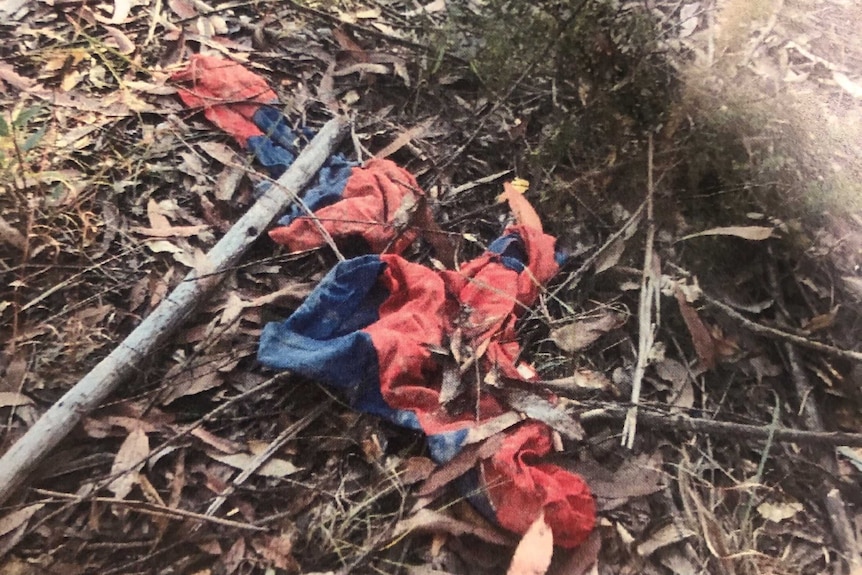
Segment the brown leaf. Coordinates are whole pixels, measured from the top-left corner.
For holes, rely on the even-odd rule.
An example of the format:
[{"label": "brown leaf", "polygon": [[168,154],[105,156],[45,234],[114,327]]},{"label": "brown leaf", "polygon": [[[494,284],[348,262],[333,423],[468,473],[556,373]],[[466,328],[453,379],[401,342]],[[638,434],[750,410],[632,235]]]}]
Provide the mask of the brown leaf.
[{"label": "brown leaf", "polygon": [[33,400],[21,393],[17,392],[0,391],[0,408],[7,407],[15,407],[34,403]]},{"label": "brown leaf", "polygon": [[509,405],[514,409],[535,420],[543,422],[568,439],[575,440],[584,439],[584,431],[580,423],[567,413],[555,406],[548,400],[532,393],[522,390],[513,389],[506,391],[506,398]]},{"label": "brown leaf", "polygon": [[594,370],[584,369],[578,369],[572,376],[543,381],[540,383],[550,389],[564,392],[587,391],[591,392],[600,391],[609,391],[615,396],[619,396],[619,391],[614,384],[607,376],[600,372]]},{"label": "brown leaf", "polygon": [[131,0],[114,0],[114,8],[110,22],[113,24],[119,24],[124,22],[128,16],[131,10]]},{"label": "brown leaf", "polygon": [[[132,54],[136,48],[135,44],[119,29],[108,25],[104,25],[105,30],[107,31],[115,46],[118,52],[125,55]],[[106,42],[109,47],[111,43]]]},{"label": "brown leaf", "polygon": [[245,539],[242,537],[238,537],[231,547],[220,559],[224,569],[223,571],[225,575],[232,575],[239,567],[245,558],[246,552],[246,548]]},{"label": "brown leaf", "polygon": [[682,241],[698,237],[709,236],[732,236],[754,241],[761,241],[772,237],[774,231],[773,227],[753,226],[730,226],[726,227],[719,227],[713,228],[685,236],[676,241]]},{"label": "brown leaf", "polygon": [[[301,469],[290,462],[284,459],[273,457],[255,471],[256,475],[267,477],[282,478],[295,473]],[[239,470],[244,470],[250,467],[256,456],[250,453],[242,453],[226,454],[209,450],[211,451],[206,451],[207,456],[214,460]]]},{"label": "brown leaf", "polygon": [[421,138],[424,135],[437,119],[437,116],[426,120],[404,131],[398,136],[391,143],[375,154],[375,158],[385,158],[395,153],[403,147],[415,139]]},{"label": "brown leaf", "polygon": [[637,552],[642,557],[649,557],[658,550],[696,535],[693,531],[681,524],[676,522],[671,522],[655,530],[643,541],[637,547]]},{"label": "brown leaf", "polygon": [[413,456],[408,458],[401,463],[398,470],[400,480],[405,485],[411,485],[427,479],[436,470],[436,465],[433,461],[426,457]]},{"label": "brown leaf", "polygon": [[111,476],[116,476],[107,487],[118,499],[124,499],[138,482],[138,473],[145,463],[145,459],[149,452],[149,440],[143,429],[139,428],[129,433],[116,455],[111,470]]},{"label": "brown leaf", "polygon": [[544,517],[544,513],[542,511],[523,536],[516,549],[510,566],[506,575],[545,575],[550,565],[553,553],[553,534]]},{"label": "brown leaf", "polygon": [[420,487],[418,491],[418,495],[428,495],[450,483],[474,467],[478,461],[488,458],[501,447],[504,438],[503,434],[499,433],[482,442],[464,447],[456,456],[436,469]]},{"label": "brown leaf", "polygon": [[292,554],[292,540],[289,534],[283,534],[276,536],[264,536],[261,538],[256,538],[251,542],[255,549],[263,558],[272,563],[275,568],[292,572],[299,572],[300,570],[298,563]]},{"label": "brown leaf", "polygon": [[29,91],[37,87],[37,84],[35,80],[19,75],[14,69],[12,65],[0,62],[0,80],[22,91]]},{"label": "brown leaf", "polygon": [[676,289],[675,294],[682,316],[690,334],[698,357],[706,369],[711,369],[715,366],[716,358],[716,354],[715,343],[709,330],[693,307],[686,299],[684,294],[681,290]]},{"label": "brown leaf", "polygon": [[25,524],[39,510],[44,507],[44,504],[33,504],[17,510],[0,517],[0,537],[4,536]]},{"label": "brown leaf", "polygon": [[571,353],[587,348],[603,335],[614,329],[621,327],[626,322],[626,316],[620,313],[605,308],[598,311],[590,317],[575,322],[552,331],[550,336],[552,341],[563,351]]},{"label": "brown leaf", "polygon": [[169,229],[171,226],[170,222],[163,212],[158,202],[154,199],[150,197],[147,207],[147,214],[151,229]]},{"label": "brown leaf", "polygon": [[0,242],[3,242],[22,251],[26,249],[27,241],[25,236],[11,225],[0,215]]},{"label": "brown leaf", "polygon": [[211,229],[209,225],[173,226],[169,226],[166,228],[149,228],[134,226],[129,227],[129,231],[150,237],[164,238],[173,237],[189,237],[196,236],[202,233],[207,232]]},{"label": "brown leaf", "polygon": [[597,574],[598,570],[590,571],[597,563],[602,541],[600,531],[597,529],[592,532],[587,540],[583,544],[572,550],[563,550],[563,559],[554,565],[550,571],[550,575],[584,575],[588,572],[593,572]]},{"label": "brown leaf", "polygon": [[484,541],[499,545],[508,546],[511,542],[511,538],[503,532],[488,525],[474,524],[459,520],[440,512],[427,509],[421,509],[414,515],[397,523],[393,531],[392,538],[397,539],[411,532],[444,533],[456,536],[472,535]]}]

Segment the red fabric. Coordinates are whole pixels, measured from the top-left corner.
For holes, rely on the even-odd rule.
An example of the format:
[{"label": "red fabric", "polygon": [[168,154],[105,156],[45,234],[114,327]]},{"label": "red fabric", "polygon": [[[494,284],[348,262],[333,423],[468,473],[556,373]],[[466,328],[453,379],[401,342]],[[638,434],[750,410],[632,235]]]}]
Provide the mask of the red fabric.
[{"label": "red fabric", "polygon": [[521,378],[517,371],[516,359],[520,352],[515,330],[515,322],[524,310],[534,303],[542,286],[554,276],[559,269],[554,256],[554,238],[533,227],[525,226],[510,226],[503,235],[517,233],[523,240],[528,262],[526,268],[520,272],[505,267],[499,260],[499,255],[487,253],[463,266],[460,270],[446,272],[444,278],[451,293],[456,294],[461,309],[469,313],[468,319],[460,321],[460,326],[465,336],[472,340],[474,348],[478,348],[483,342],[491,339],[485,355],[488,363],[500,370],[504,376],[515,379]]},{"label": "red fabric", "polygon": [[555,544],[569,548],[574,547],[585,541],[595,524],[595,504],[588,486],[580,476],[552,464],[533,463],[538,459],[548,454],[552,448],[550,428],[538,422],[528,422],[507,435],[499,451],[488,460],[481,463],[483,478],[499,523],[503,527],[517,533],[524,533],[544,509],[545,519],[553,532]]},{"label": "red fabric", "polygon": [[188,108],[202,108],[207,119],[233,137],[244,147],[249,137],[263,135],[262,131],[252,122],[252,117],[261,104],[271,104],[277,100],[277,95],[269,87],[264,79],[250,71],[238,63],[218,57],[195,54],[190,58],[187,68],[172,75],[172,81],[191,83],[189,88],[179,88],[179,96]]},{"label": "red fabric", "polygon": [[[399,253],[415,240],[416,232],[409,229],[403,229],[408,223],[420,197],[423,193],[413,175],[388,159],[372,159],[362,167],[354,168],[343,192],[342,200],[315,211],[315,215],[324,229],[335,239],[351,236],[361,236],[368,244],[373,253]],[[316,248],[326,244],[316,223],[310,217],[299,217],[288,225],[273,229],[268,233],[273,240],[288,247],[292,251],[301,251]]]}]

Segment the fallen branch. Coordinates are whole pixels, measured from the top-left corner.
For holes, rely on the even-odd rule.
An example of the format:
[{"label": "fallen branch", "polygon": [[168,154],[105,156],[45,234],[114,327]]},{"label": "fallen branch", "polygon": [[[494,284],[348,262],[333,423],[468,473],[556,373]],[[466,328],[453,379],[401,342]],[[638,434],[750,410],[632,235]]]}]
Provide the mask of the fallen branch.
[{"label": "fallen branch", "polygon": [[345,135],[348,124],[345,119],[335,118],[327,123],[286,172],[232,227],[202,261],[180,284],[134,331],[50,408],[0,459],[0,503],[6,501],[35,467],[75,426],[82,416],[96,408],[123,380],[134,372],[142,360],[153,353],[176,329],[208,292],[218,285],[224,272],[232,268],[256,239],[297,197],[296,193],[308,184]]},{"label": "fallen branch", "polygon": [[[862,434],[841,432],[811,431],[767,425],[754,425],[720,421],[693,417],[680,413],[671,413],[653,410],[641,405],[638,414],[638,423],[647,427],[657,429],[669,429],[742,439],[770,439],[770,434],[774,442],[807,444],[813,445],[862,447]],[[583,423],[604,420],[618,421],[626,418],[628,408],[621,406],[609,406],[589,410],[579,414],[578,420]]]}]

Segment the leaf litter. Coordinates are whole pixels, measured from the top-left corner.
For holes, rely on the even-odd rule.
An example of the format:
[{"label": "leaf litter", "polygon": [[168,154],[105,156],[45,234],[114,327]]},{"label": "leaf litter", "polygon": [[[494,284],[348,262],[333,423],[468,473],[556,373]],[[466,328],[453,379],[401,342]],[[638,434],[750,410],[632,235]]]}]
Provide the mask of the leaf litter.
[{"label": "leaf litter", "polygon": [[[263,244],[224,280],[224,292],[194,315],[182,337],[166,343],[116,401],[134,401],[140,407],[121,415],[95,414],[83,424],[84,440],[63,446],[20,503],[0,514],[0,553],[8,566],[37,563],[46,570],[123,573],[170,566],[179,572],[290,572],[440,568],[452,573],[488,573],[476,560],[484,544],[519,572],[550,572],[570,558],[573,573],[703,565],[708,572],[754,572],[765,565],[777,572],[818,573],[825,568],[824,554],[839,553],[833,531],[813,509],[824,482],[802,449],[772,446],[763,471],[757,471],[764,443],[639,427],[634,453],[618,447],[619,422],[578,418],[628,397],[636,345],[635,324],[622,309],[636,309],[637,293],[617,289],[640,274],[641,191],[594,204],[593,194],[635,189],[619,175],[643,158],[627,144],[605,142],[601,162],[585,154],[582,166],[545,170],[521,158],[527,148],[547,154],[549,121],[532,103],[547,80],[535,69],[505,97],[479,90],[481,68],[464,66],[453,38],[429,61],[411,18],[425,18],[440,30],[457,29],[453,11],[437,1],[418,9],[351,5],[336,13],[298,4],[271,6],[272,21],[248,6],[175,0],[152,7],[124,1],[55,6],[1,1],[2,33],[15,40],[0,47],[0,237],[6,285],[0,294],[2,320],[0,412],[6,423],[3,450],[165,296],[254,198],[253,169],[245,155],[179,106],[164,71],[199,46],[251,63],[275,83],[298,115],[320,121],[323,107],[356,114],[354,148],[390,156],[421,176],[439,201],[441,232],[458,239],[451,261],[461,261],[492,238],[508,212],[496,203],[496,187],[482,178],[512,168],[533,181],[529,197],[553,232],[586,233],[579,244],[600,247],[589,274],[546,296],[519,329],[547,394],[495,389],[515,411],[480,434],[462,459],[432,468],[415,438],[337,407],[287,444],[227,500],[225,516],[267,530],[259,536],[222,524],[137,513],[135,502],[203,514],[211,498],[223,492],[235,471],[248,466],[256,450],[328,397],[321,389],[284,382],[244,395],[266,379],[253,364],[254,345],[262,323],[295,307],[330,265],[327,253],[288,257]],[[773,391],[786,402],[781,424],[797,428],[794,399],[772,384],[788,375],[782,353],[681,289],[692,281],[766,326],[775,321],[759,265],[788,234],[781,226],[740,226],[735,218],[707,220],[671,204],[659,223],[660,272],[681,287],[669,293],[645,376],[645,400],[666,410],[736,421],[769,423]],[[548,421],[561,433],[556,459],[587,477],[602,510],[602,523],[577,557],[547,547],[547,534],[518,542],[463,506],[456,485],[476,462],[493,452],[498,431],[517,424],[524,415]],[[824,229],[800,258],[780,258],[799,333],[851,349],[856,338],[857,298],[856,228]],[[826,67],[823,84],[856,99],[859,79],[818,55],[804,38],[796,37],[784,66],[809,75],[803,61]],[[705,3],[657,3],[674,38],[692,45],[711,24]],[[830,394],[856,406],[850,365],[823,368],[812,351],[806,367],[835,383]],[[604,103],[584,73],[568,106],[598,118]],[[453,407],[464,392],[467,355],[456,359],[445,406]],[[617,59],[622,53],[600,36],[584,53]],[[524,191],[505,190],[518,220],[535,217],[520,202]],[[722,245],[742,240],[748,246],[722,269]],[[548,105],[553,110],[567,88],[547,82]],[[35,489],[83,496],[67,506]],[[625,133],[636,120],[618,113],[613,122]],[[857,483],[860,471],[848,464],[840,481]],[[658,160],[657,170],[674,177],[672,160]],[[859,431],[858,418],[842,418],[842,430]],[[112,503],[87,498],[94,484]],[[750,525],[737,525],[747,508]],[[759,539],[744,538],[759,527]],[[41,552],[52,541],[52,557]]]}]

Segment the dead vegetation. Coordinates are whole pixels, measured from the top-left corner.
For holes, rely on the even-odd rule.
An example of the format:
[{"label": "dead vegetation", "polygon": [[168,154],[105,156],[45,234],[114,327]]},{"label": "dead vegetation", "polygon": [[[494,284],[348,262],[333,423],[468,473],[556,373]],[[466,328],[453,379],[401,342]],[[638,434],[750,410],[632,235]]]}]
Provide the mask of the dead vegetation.
[{"label": "dead vegetation", "polygon": [[[834,0],[615,3],[595,0],[416,4],[379,2],[29,2],[1,0],[0,10],[0,182],[0,403],[4,452],[52,404],[149,314],[253,202],[257,170],[242,151],[179,102],[168,76],[191,52],[210,51],[244,62],[277,89],[287,117],[316,127],[334,113],[348,113],[355,123],[346,151],[361,160],[383,153],[413,172],[435,201],[436,216],[464,262],[495,238],[509,214],[496,200],[503,178],[524,177],[546,226],[573,257],[518,328],[525,350],[545,385],[586,432],[583,441],[565,441],[553,461],[586,477],[597,499],[601,520],[591,541],[571,553],[556,549],[548,573],[793,573],[858,572],[859,441],[859,223],[859,47],[851,42],[856,6]],[[84,419],[0,513],[0,573],[499,573],[509,568],[518,539],[484,521],[451,485],[455,471],[428,460],[421,437],[353,412],[315,382],[262,371],[254,359],[262,325],[288,315],[336,260],[327,250],[288,256],[264,238],[222,280],[222,285],[107,403]],[[543,550],[526,564],[547,560],[547,543],[534,533],[522,546]],[[638,426],[623,436],[623,420],[637,405]],[[427,263],[430,251],[421,245],[410,257]]]}]

